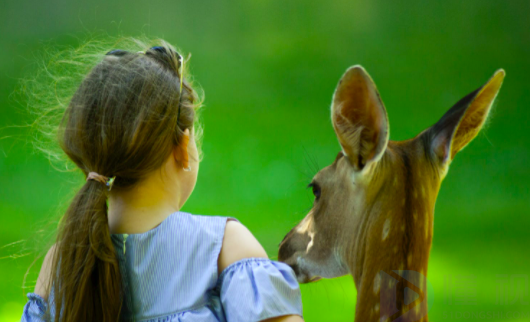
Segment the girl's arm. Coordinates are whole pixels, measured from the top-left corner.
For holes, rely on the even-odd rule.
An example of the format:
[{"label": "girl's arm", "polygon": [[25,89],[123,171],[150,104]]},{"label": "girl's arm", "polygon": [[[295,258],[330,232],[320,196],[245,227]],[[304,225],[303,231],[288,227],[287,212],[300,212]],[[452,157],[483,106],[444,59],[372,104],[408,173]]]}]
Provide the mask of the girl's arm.
[{"label": "girl's arm", "polygon": [[45,300],[47,300],[49,291],[48,289],[50,280],[50,275],[53,258],[55,250],[55,244],[49,250],[46,255],[41,268],[37,281],[34,292]]},{"label": "girl's arm", "polygon": [[231,264],[245,258],[268,258],[267,254],[261,245],[248,229],[243,225],[237,221],[232,220],[228,220],[225,227],[225,231],[222,246],[218,260],[218,272],[220,275],[222,271]]},{"label": "girl's arm", "polygon": [[[237,221],[229,220],[226,224],[222,247],[218,259],[218,272],[220,275],[222,271],[231,264],[237,261],[247,258],[269,258],[261,245],[248,229],[243,225]],[[298,315],[287,315],[263,320],[263,322],[303,322],[303,318]]]}]

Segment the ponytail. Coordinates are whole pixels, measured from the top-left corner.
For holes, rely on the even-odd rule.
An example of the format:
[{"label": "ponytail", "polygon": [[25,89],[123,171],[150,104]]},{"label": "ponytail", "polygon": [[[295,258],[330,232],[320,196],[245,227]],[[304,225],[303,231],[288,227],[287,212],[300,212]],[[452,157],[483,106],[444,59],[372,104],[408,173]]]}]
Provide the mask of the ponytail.
[{"label": "ponytail", "polygon": [[64,321],[96,321],[113,322],[118,320],[121,308],[122,299],[121,288],[121,277],[115,251],[110,236],[106,201],[108,193],[107,187],[103,184],[94,180],[88,180],[74,198],[61,222],[55,248],[55,255],[51,272],[57,272],[53,279],[51,291],[55,300],[55,322]]}]

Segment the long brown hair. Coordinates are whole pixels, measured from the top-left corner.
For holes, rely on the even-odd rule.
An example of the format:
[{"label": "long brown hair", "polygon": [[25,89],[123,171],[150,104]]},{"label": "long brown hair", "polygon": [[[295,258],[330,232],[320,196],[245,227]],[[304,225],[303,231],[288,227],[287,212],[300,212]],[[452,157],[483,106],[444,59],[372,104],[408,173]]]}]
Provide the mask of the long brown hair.
[{"label": "long brown hair", "polygon": [[[113,50],[100,57],[100,62],[92,68],[73,95],[63,115],[57,131],[59,144],[65,153],[86,176],[92,171],[108,177],[116,176],[112,189],[130,187],[154,170],[159,169],[171,153],[173,146],[179,143],[184,130],[192,128],[200,102],[190,83],[184,81],[180,98],[180,66],[178,55],[173,47],[160,39],[157,46],[142,52],[119,50]],[[54,249],[49,289],[55,313],[55,321],[118,321],[122,306],[122,294],[120,270],[108,225],[107,208],[108,186],[93,180],[87,180],[76,194],[61,221]]]}]

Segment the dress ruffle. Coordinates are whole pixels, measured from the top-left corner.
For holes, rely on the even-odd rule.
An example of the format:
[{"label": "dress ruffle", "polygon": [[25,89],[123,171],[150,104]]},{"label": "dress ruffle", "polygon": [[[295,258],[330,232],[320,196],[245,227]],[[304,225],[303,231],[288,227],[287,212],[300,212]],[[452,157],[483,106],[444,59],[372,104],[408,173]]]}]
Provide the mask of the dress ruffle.
[{"label": "dress ruffle", "polygon": [[28,293],[27,295],[28,301],[24,307],[21,322],[44,322],[44,316],[47,310],[48,305],[46,301],[42,297],[35,293]]},{"label": "dress ruffle", "polygon": [[302,315],[301,295],[298,283],[292,269],[286,264],[264,258],[248,258],[236,262],[228,266],[219,276],[218,285],[221,301],[227,321],[242,322],[259,321],[274,317],[293,314]]}]

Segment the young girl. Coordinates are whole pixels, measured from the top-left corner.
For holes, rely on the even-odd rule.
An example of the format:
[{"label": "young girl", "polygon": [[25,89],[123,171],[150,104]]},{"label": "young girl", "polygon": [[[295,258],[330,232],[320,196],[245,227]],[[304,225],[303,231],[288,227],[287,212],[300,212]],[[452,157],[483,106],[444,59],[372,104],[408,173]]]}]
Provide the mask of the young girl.
[{"label": "young girl", "polygon": [[263,248],[245,227],[234,218],[194,215],[179,211],[193,191],[196,182],[199,166],[194,124],[199,106],[198,95],[184,77],[182,57],[167,43],[161,40],[159,45],[141,52],[113,49],[101,57],[101,61],[88,73],[71,99],[59,125],[59,143],[62,149],[86,176],[86,181],[71,203],[61,222],[56,242],[46,255],[34,292],[28,294],[28,301],[23,312],[22,321],[182,321],[303,321],[300,291],[293,270],[285,264],[269,260]]}]

